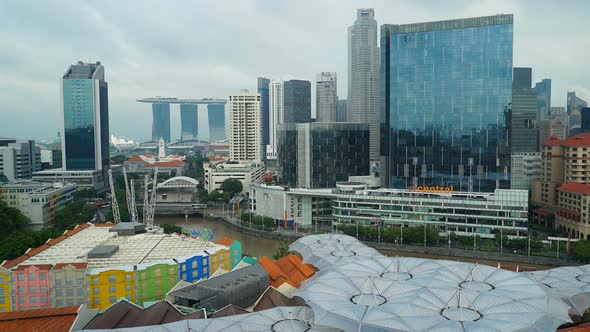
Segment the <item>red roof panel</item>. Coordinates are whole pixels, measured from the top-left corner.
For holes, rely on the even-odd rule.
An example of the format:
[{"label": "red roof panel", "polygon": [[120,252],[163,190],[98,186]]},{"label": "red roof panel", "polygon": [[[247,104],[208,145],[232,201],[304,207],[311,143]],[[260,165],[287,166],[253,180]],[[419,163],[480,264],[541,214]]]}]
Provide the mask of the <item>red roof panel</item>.
[{"label": "red roof panel", "polygon": [[565,191],[573,193],[584,194],[590,194],[590,185],[574,182],[569,182],[557,188],[557,190],[561,191]]},{"label": "red roof panel", "polygon": [[40,331],[53,332],[70,331],[78,315],[79,306],[69,306],[67,307],[61,307],[45,309],[40,309],[0,313],[0,331]]}]

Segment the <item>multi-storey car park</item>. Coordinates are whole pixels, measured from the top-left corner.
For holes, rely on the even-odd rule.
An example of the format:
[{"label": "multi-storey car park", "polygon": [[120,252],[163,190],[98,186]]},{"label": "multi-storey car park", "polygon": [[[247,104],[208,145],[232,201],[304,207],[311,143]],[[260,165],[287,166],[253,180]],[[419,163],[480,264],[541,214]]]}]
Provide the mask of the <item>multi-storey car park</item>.
[{"label": "multi-storey car park", "polygon": [[0,311],[36,309],[68,305],[87,304],[89,308],[104,309],[120,299],[125,298],[139,304],[163,299],[165,295],[179,280],[192,281],[207,277],[220,268],[229,270],[241,261],[241,245],[237,240],[227,246],[217,244],[195,237],[146,232],[139,226],[134,227],[124,223],[116,226],[112,224],[83,224],[57,238],[49,240],[38,248],[30,249],[22,256],[10,261],[4,261],[0,270]]}]

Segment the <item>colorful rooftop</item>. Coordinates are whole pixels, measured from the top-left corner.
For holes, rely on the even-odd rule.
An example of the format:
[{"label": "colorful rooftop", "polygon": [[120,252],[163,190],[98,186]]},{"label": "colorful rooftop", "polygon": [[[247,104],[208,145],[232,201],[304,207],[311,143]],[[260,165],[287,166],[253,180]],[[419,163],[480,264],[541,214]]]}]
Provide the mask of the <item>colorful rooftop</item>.
[{"label": "colorful rooftop", "polygon": [[317,270],[312,264],[303,264],[302,259],[298,256],[294,254],[290,254],[286,256],[276,261],[276,262],[265,256],[259,259],[258,263],[262,265],[267,272],[269,273],[271,286],[276,288],[280,287],[283,283],[287,283],[294,287],[300,287],[301,283],[311,277]]}]

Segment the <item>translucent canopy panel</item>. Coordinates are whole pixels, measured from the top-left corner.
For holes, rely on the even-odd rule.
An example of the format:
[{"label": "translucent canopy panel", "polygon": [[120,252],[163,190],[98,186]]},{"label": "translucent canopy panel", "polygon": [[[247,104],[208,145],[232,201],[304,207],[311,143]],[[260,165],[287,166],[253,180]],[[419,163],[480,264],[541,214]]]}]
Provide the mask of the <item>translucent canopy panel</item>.
[{"label": "translucent canopy panel", "polygon": [[298,252],[303,258],[304,263],[309,263],[321,270],[329,269],[337,264],[348,262],[374,258],[375,257],[385,257],[376,250],[367,246],[363,243],[352,237],[339,234],[322,234],[318,235],[307,236],[300,239],[291,244],[289,250]]},{"label": "translucent canopy panel", "polygon": [[549,294],[560,297],[571,306],[572,313],[576,315],[583,315],[585,311],[590,308],[590,265],[579,266],[561,267],[543,271],[528,272],[523,274],[543,285]]},{"label": "translucent canopy panel", "polygon": [[[357,275],[352,277],[349,272],[354,270],[351,263],[331,269],[304,285],[296,295],[303,297],[314,310],[316,324],[335,327],[348,331],[534,331],[553,331],[560,325],[569,321],[568,306],[559,299],[548,296],[537,284],[508,271],[494,271],[483,269],[482,273],[473,271],[474,264],[456,263],[409,259],[406,263],[399,259],[392,258],[387,261],[382,259],[380,264],[387,269],[374,268],[366,261],[358,261]],[[442,275],[443,283],[428,285],[426,274],[433,278],[437,273]],[[358,272],[372,270],[380,275],[369,275]],[[465,281],[473,283],[484,279],[474,287],[466,286]],[[518,287],[512,287],[509,280],[516,280]],[[446,268],[445,264],[458,266],[450,270]],[[382,273],[397,273],[393,276]]]},{"label": "translucent canopy panel", "polygon": [[[254,331],[299,332],[309,331],[328,332],[336,332],[339,330],[332,328],[318,327],[313,324],[314,315],[311,309],[307,307],[277,307],[253,313],[209,319],[202,319],[184,320],[157,326],[148,326],[117,329],[107,331],[136,332],[170,332],[168,331],[192,332],[196,331],[203,332],[231,332]],[[95,332],[101,330],[87,330]]]}]

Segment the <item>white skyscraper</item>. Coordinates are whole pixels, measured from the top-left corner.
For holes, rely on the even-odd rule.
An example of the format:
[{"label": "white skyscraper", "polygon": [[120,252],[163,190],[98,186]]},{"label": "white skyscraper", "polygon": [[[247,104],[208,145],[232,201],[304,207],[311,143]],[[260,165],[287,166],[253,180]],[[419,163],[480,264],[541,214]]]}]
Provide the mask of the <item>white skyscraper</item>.
[{"label": "white skyscraper", "polygon": [[348,69],[349,73],[348,78],[348,118],[349,122],[369,123],[370,131],[370,156],[372,160],[379,159],[380,151],[380,145],[379,129],[380,125],[379,106],[379,51],[377,37],[377,22],[374,18],[374,9],[357,9],[357,19],[353,25],[348,28]]},{"label": "white skyscraper", "polygon": [[247,90],[241,90],[239,94],[230,95],[228,104],[229,116],[229,127],[230,159],[236,161],[252,161],[261,162],[263,158],[262,154],[261,107],[261,95],[258,93],[251,93]]},{"label": "white skyscraper", "polygon": [[277,156],[277,125],[284,123],[284,100],[283,79],[272,79],[269,85],[269,143],[266,148],[266,159],[272,160],[276,160]]},{"label": "white skyscraper", "polygon": [[316,122],[336,122],[337,106],[338,102],[337,91],[337,81],[335,72],[321,72],[316,75]]}]

